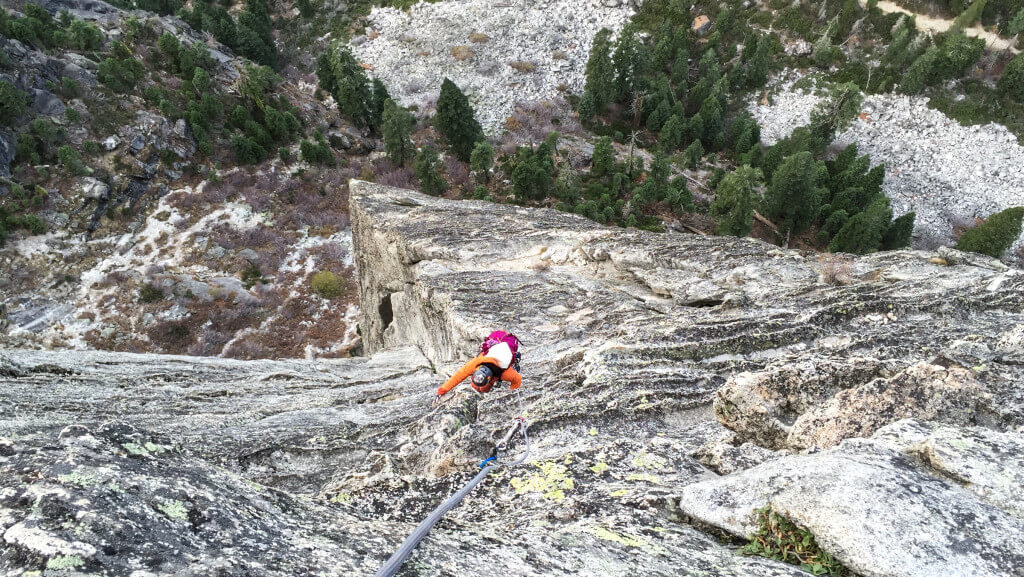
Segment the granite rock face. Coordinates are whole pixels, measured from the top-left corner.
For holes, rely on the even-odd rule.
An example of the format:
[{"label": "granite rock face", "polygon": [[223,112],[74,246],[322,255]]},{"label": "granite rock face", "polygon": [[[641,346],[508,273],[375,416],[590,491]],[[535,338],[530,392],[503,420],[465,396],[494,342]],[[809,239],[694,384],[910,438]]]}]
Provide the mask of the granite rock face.
[{"label": "granite rock face", "polygon": [[[8,546],[0,556],[0,569],[16,576],[54,564],[96,574],[371,575],[415,525],[473,473],[519,412],[518,396],[500,388],[486,395],[458,388],[437,408],[429,406],[438,385],[472,354],[487,331],[510,329],[523,340],[523,397],[531,440],[525,465],[496,471],[436,527],[405,566],[408,575],[807,575],[795,566],[739,554],[720,534],[750,535],[759,509],[770,506],[812,532],[822,546],[859,575],[1011,575],[1024,565],[1020,508],[1022,401],[1024,279],[1015,269],[936,260],[927,252],[893,252],[852,259],[850,284],[827,284],[817,256],[753,241],[611,229],[565,213],[467,201],[456,202],[353,180],[350,199],[366,358],[311,361],[243,361],[103,353],[5,351],[0,368],[0,533]],[[519,438],[504,457],[510,461],[527,450]]]}]

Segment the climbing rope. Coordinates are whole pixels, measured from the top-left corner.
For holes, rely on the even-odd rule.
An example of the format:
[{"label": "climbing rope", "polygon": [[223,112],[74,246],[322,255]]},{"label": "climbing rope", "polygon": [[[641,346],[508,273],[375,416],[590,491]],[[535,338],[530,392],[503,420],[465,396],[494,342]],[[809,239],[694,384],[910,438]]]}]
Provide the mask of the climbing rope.
[{"label": "climbing rope", "polygon": [[[529,440],[523,405],[520,392],[517,388],[516,393],[520,410],[520,415],[517,419],[524,439],[525,447],[525,453],[516,461],[509,464],[497,463],[496,456],[481,462],[481,470],[465,485],[457,492],[446,500],[427,517],[406,539],[378,571],[374,575],[374,577],[393,577],[399,570],[405,561],[438,521],[449,511],[455,507],[492,471],[501,467],[514,467],[524,463],[530,452]],[[484,466],[489,461],[494,463]]]}]

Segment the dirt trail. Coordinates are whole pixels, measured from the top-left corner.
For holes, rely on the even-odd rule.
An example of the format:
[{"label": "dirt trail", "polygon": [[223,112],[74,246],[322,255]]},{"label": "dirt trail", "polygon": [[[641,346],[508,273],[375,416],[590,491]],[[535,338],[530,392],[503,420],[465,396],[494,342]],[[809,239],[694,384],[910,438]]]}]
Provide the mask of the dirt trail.
[{"label": "dirt trail", "polygon": [[[934,17],[923,14],[915,13],[888,0],[880,0],[877,7],[887,13],[897,12],[916,16],[916,25],[919,30],[937,33],[945,32],[952,26],[953,20]],[[966,35],[984,39],[991,50],[1009,50],[1014,53],[1019,53],[1019,49],[1014,47],[1014,40],[1005,38],[982,28],[979,23],[965,30]],[[866,1],[861,3],[866,6]]]}]

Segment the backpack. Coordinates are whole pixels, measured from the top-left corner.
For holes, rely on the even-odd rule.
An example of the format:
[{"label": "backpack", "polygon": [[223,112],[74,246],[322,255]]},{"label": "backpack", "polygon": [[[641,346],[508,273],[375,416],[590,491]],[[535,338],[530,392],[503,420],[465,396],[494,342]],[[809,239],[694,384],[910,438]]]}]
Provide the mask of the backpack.
[{"label": "backpack", "polygon": [[515,369],[517,373],[521,371],[519,364],[522,355],[518,351],[520,343],[518,338],[513,334],[498,330],[491,333],[481,344],[479,350],[479,355],[486,355],[491,348],[502,342],[507,344],[513,355],[513,359],[510,367]]}]

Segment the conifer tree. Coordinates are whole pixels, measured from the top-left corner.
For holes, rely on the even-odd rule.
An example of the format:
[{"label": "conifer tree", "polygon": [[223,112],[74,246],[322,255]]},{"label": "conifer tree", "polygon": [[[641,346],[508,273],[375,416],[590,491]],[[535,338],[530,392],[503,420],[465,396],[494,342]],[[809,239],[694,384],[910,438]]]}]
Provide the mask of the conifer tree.
[{"label": "conifer tree", "polygon": [[702,104],[698,113],[701,119],[701,123],[699,137],[706,150],[716,150],[721,147],[723,135],[723,127],[722,108],[717,98],[712,95],[706,98]]},{"label": "conifer tree", "polygon": [[998,258],[1014,243],[1021,234],[1022,220],[1024,220],[1024,207],[1013,207],[992,215],[982,224],[965,232],[960,238],[956,246],[957,250],[975,252]]},{"label": "conifer tree", "polygon": [[[1016,100],[1016,101],[1024,103],[1024,52],[1016,55],[1005,68],[1003,73],[998,82],[997,87],[1000,93]],[[1020,10],[1024,14],[1024,7]]]},{"label": "conifer tree", "polygon": [[594,37],[585,71],[585,93],[589,92],[593,102],[594,114],[602,114],[614,95],[614,70],[611,58],[612,45],[611,40],[611,31],[603,27]]},{"label": "conifer tree", "polygon": [[881,250],[895,250],[909,246],[913,230],[915,219],[915,212],[910,212],[893,220],[885,234],[882,240]]},{"label": "conifer tree", "polygon": [[581,120],[581,121],[588,122],[593,119],[596,114],[597,110],[594,95],[588,88],[584,92],[577,107],[577,111]]},{"label": "conifer tree", "polygon": [[600,138],[594,148],[591,175],[597,177],[603,177],[612,173],[614,162],[614,149],[612,143],[612,138],[605,136]]},{"label": "conifer tree", "polygon": [[748,235],[752,229],[754,204],[758,188],[763,183],[763,175],[760,170],[749,166],[742,166],[724,176],[717,188],[716,195],[709,209],[709,215],[719,218],[716,230],[718,235],[744,236]]},{"label": "conifer tree", "polygon": [[375,130],[379,130],[383,121],[383,114],[385,102],[391,98],[383,82],[379,79],[375,78],[372,83],[372,94],[370,116],[370,127]]},{"label": "conifer tree", "polygon": [[670,166],[668,159],[662,152],[656,151],[645,181],[638,189],[634,198],[635,208],[642,208],[652,203],[664,200],[669,196],[670,188],[669,182]]},{"label": "conifer tree", "polygon": [[641,45],[632,26],[628,25],[621,31],[617,40],[612,58],[612,62],[615,73],[615,99],[620,102],[627,102],[636,94],[642,93],[642,81],[647,69],[646,62],[646,52]]},{"label": "conifer tree", "polygon": [[880,194],[866,209],[850,218],[842,227],[829,244],[829,252],[844,252],[856,254],[867,254],[878,250],[891,222],[891,211],[888,198]]},{"label": "conifer tree", "polygon": [[414,172],[420,184],[421,189],[424,193],[436,196],[444,192],[449,186],[439,171],[439,164],[438,155],[435,149],[431,145],[426,145],[416,154],[414,165]]},{"label": "conifer tree", "polygon": [[477,142],[484,139],[482,128],[474,116],[474,111],[467,98],[459,88],[450,80],[446,78],[443,82],[437,104],[437,113],[435,119],[435,125],[447,141],[452,150],[459,159],[465,162],[469,162],[473,148]]},{"label": "conifer tree", "polygon": [[684,122],[678,115],[673,114],[662,128],[658,143],[661,150],[669,155],[677,149],[683,138]]},{"label": "conifer tree", "polygon": [[781,234],[799,233],[806,229],[817,217],[821,201],[827,195],[827,190],[818,185],[828,173],[823,164],[815,161],[812,153],[804,151],[787,157],[775,171],[768,186],[765,201],[765,208],[767,215],[776,221]]},{"label": "conifer tree", "polygon": [[398,165],[404,165],[413,159],[416,153],[415,147],[410,138],[415,122],[411,114],[401,108],[391,99],[387,99],[384,103],[382,131],[386,151],[390,159]]},{"label": "conifer tree", "polygon": [[490,171],[494,158],[494,149],[485,139],[477,142],[471,154],[470,165],[473,170],[477,173],[477,177],[480,182],[486,183],[490,181]]}]

